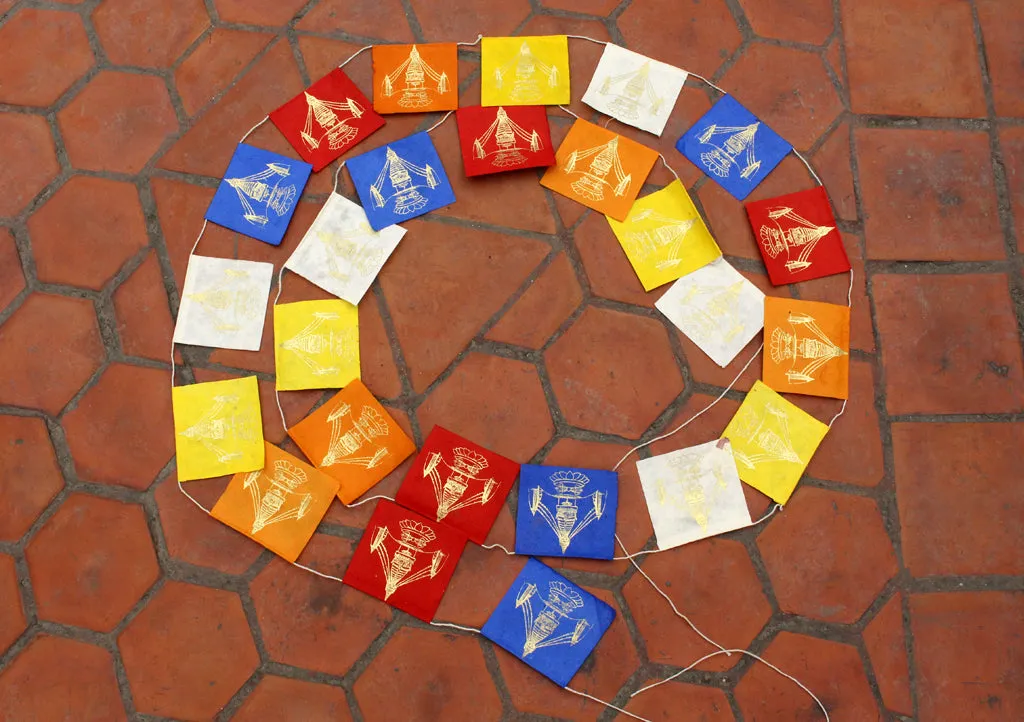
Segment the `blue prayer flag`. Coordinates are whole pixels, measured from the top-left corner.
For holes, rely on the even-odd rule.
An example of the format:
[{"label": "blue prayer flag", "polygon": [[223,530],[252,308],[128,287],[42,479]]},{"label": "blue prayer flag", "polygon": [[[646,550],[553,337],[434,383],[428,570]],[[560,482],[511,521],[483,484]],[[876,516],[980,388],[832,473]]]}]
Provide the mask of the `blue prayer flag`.
[{"label": "blue prayer flag", "polygon": [[731,96],[725,95],[677,141],[676,148],[740,202],[792,151],[792,146],[749,111]]},{"label": "blue prayer flag", "polygon": [[615,618],[614,608],[531,557],[481,630],[483,635],[562,687],[567,685],[596,646]]},{"label": "blue prayer flag", "polygon": [[426,132],[420,132],[347,160],[346,164],[371,226],[376,231],[399,222],[423,215],[430,211],[449,205],[455,201],[455,195],[433,143]]},{"label": "blue prayer flag", "polygon": [[523,465],[520,469],[520,489],[516,528],[516,553],[525,555],[609,559],[613,558],[617,503],[618,473],[608,471],[558,466]]},{"label": "blue prayer flag", "polygon": [[280,244],[312,170],[310,164],[242,143],[238,145],[221,182],[206,213],[206,220],[275,246]]}]

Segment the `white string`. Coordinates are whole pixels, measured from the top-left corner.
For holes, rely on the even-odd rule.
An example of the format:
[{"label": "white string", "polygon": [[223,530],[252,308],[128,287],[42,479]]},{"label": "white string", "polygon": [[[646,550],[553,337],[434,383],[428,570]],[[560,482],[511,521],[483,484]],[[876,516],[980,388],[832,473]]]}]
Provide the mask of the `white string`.
[{"label": "white string", "polygon": [[712,82],[706,78],[698,74],[694,73],[688,73],[690,77],[693,77],[703,82],[712,88],[716,90],[724,95],[729,95],[726,91]]},{"label": "white string", "polygon": [[590,42],[604,46],[607,46],[609,43],[605,41],[598,40],[587,36],[575,35],[567,35],[564,37],[577,39],[590,41]]},{"label": "white string", "polygon": [[576,690],[566,686],[564,690],[599,703],[608,708],[613,709],[631,718],[645,722],[652,722],[648,719],[631,713],[611,703],[605,701],[581,691]]},{"label": "white string", "polygon": [[[275,380],[274,390],[276,403],[282,423],[283,429],[287,432],[288,428],[284,412],[281,404],[279,392]],[[277,294],[272,305],[276,307],[282,293],[283,287],[283,273],[286,267],[282,264],[278,274]]]},{"label": "white string", "polygon": [[476,628],[468,627],[452,623],[449,623],[432,621],[428,623],[432,626],[436,626],[453,628],[473,633],[481,633],[481,630]]},{"label": "white string", "polygon": [[296,562],[292,562],[293,565],[301,569],[309,572],[326,579],[336,581],[340,583],[344,583],[342,579],[332,575],[324,573]]},{"label": "white string", "polygon": [[[724,651],[725,648],[710,638],[698,629],[688,617],[679,611],[672,599],[657,586],[654,582],[633,559],[629,557],[629,561],[640,574],[647,580],[654,590],[664,598],[668,602],[675,614],[684,620],[695,633],[715,648]],[[623,552],[628,555],[626,548],[616,532],[615,538]]]},{"label": "white string", "polygon": [[847,306],[852,308],[852,293],[854,282],[854,272],[851,266],[850,272],[850,280],[847,297]]},{"label": "white string", "polygon": [[482,34],[478,34],[477,38],[471,42],[457,42],[456,45],[459,46],[474,46],[480,43],[482,39]]},{"label": "white string", "polygon": [[185,495],[194,504],[208,515],[211,515],[211,511],[204,506],[190,494],[185,490],[180,479],[178,479],[178,486],[181,493]]},{"label": "white string", "polygon": [[445,122],[448,118],[455,111],[450,110],[438,121],[424,132],[428,133],[431,132]]},{"label": "white string", "polygon": [[208,224],[208,220],[204,218],[203,224],[200,232],[189,254],[189,260],[191,259],[192,255],[194,255],[200,241],[204,234]]},{"label": "white string", "polygon": [[384,495],[376,495],[367,498],[344,505],[348,508],[359,506],[374,500],[388,500],[394,502],[395,500],[394,498]]},{"label": "white string", "polygon": [[810,164],[804,157],[801,153],[799,153],[794,147],[793,152],[796,157],[801,160],[815,180],[819,186],[824,186],[823,182]]},{"label": "white string", "polygon": [[571,110],[561,105],[558,105],[559,108],[570,115],[578,119],[581,119],[580,116]]},{"label": "white string", "polygon": [[511,551],[501,544],[499,543],[480,545],[485,549],[493,549],[497,548],[503,550],[507,555],[512,556],[516,556],[515,552]]},{"label": "white string", "polygon": [[721,654],[739,653],[758,660],[782,676],[792,681],[807,693],[817,704],[825,716],[826,722],[830,722],[830,718],[827,710],[819,698],[795,677],[783,671],[758,655],[743,649],[730,649],[710,653],[699,659],[688,667],[664,679],[646,686],[631,694],[631,698],[651,689],[674,679],[689,671],[704,661]]},{"label": "white string", "polygon": [[828,428],[830,429],[836,420],[844,414],[848,403],[848,399],[844,399],[841,409],[834,415],[832,419],[828,424]]},{"label": "white string", "polygon": [[663,164],[675,178],[675,179],[681,183],[681,180],[676,172],[669,164],[663,154],[659,153],[659,156]]},{"label": "white string", "polygon": [[269,116],[265,116],[264,118],[257,123],[239,140],[239,144],[243,143],[251,134],[266,122],[269,118]]},{"label": "white string", "polygon": [[655,442],[669,437],[676,433],[715,406],[738,381],[761,352],[764,346],[763,341],[758,348],[736,376],[717,398],[712,401],[708,405],[671,431],[661,435],[630,449],[619,461],[613,468],[615,472],[629,456],[635,452]]},{"label": "white string", "polygon": [[[779,511],[783,510],[782,504],[774,504],[771,509],[755,521],[732,530],[731,531],[742,529],[755,527],[765,521]],[[631,554],[627,553],[623,556],[617,556],[612,558],[612,560],[625,560],[660,552],[669,551],[679,547],[671,547],[663,549],[659,548],[645,550],[641,550]]]},{"label": "white string", "polygon": [[337,66],[339,68],[343,67],[356,57],[365,51],[372,49],[373,45],[369,45],[361,48],[354,53],[347,59]]},{"label": "white string", "polygon": [[337,168],[334,176],[334,180],[333,193],[336,194],[338,193],[338,186],[340,175],[341,169],[345,166],[345,161],[341,160]]}]

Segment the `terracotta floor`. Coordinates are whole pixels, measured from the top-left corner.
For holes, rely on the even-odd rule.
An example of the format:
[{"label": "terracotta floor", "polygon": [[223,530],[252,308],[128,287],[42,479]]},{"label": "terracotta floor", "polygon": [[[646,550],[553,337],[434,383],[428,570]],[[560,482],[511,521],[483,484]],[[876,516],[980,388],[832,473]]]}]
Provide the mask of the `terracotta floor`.
[{"label": "terracotta floor", "polygon": [[[447,0],[96,0],[49,2],[0,0],[0,720],[227,719],[264,720],[610,720],[615,713],[561,691],[507,654],[471,635],[432,629],[360,593],[295,569],[197,510],[177,492],[169,390],[169,341],[190,245],[236,141],[254,123],[365,43],[472,40],[477,35],[573,33],[611,40],[702,74],[726,88],[809,157],[829,189],[854,269],[850,401],[785,510],[763,526],[646,559],[642,566],[700,628],[725,645],[750,648],[801,679],[826,705],[833,721],[1001,722],[1024,718],[1024,494],[1019,461],[1024,439],[1024,281],[1018,236],[1024,220],[1024,4],[1011,0]],[[716,396],[743,364],[719,370],[652,308],[663,289],[645,295],[603,218],[541,188],[533,171],[468,182],[462,176],[453,121],[433,134],[460,201],[409,225],[408,235],[360,307],[363,378],[418,441],[438,422],[516,459],[608,467],[637,439],[649,439]],[[566,573],[617,608],[619,617],[572,685],[652,720],[823,720],[807,695],[763,665],[720,657],[631,702],[628,694],[711,651],[626,563],[564,563]],[[673,150],[674,140],[709,107],[709,96],[691,79],[662,138],[623,131],[664,152],[700,204],[725,253],[749,278],[771,294],[844,302],[845,277],[771,289],[741,206]],[[479,626],[523,562],[473,547],[463,557],[437,618]],[[181,348],[178,382],[259,374],[268,440],[285,440],[273,404],[270,323],[260,353]],[[315,176],[280,249],[211,226],[199,250],[209,255],[284,262],[330,191],[329,170]],[[370,513],[335,508],[300,561],[331,572],[342,571]],[[634,467],[623,473],[619,531],[633,550],[653,541]],[[728,399],[655,452],[717,438],[756,375],[756,364]],[[755,199],[811,187],[807,171],[791,156],[754,192]],[[571,41],[574,111],[600,53],[599,46]],[[359,151],[423,128],[437,116],[393,116]],[[479,102],[478,52],[463,48],[459,83],[465,103]],[[321,394],[284,393],[288,419],[299,420]],[[279,152],[292,151],[268,123],[249,142]],[[225,484],[225,479],[190,483],[200,500],[212,504]],[[368,94],[371,62],[363,55],[346,69]],[[827,420],[839,403],[798,397],[800,406]],[[313,287],[290,275],[285,299],[314,298]],[[512,541],[511,500],[491,540]],[[554,110],[553,133],[560,140],[569,124]],[[648,179],[650,191],[671,177],[660,167]],[[395,491],[405,465],[379,487]],[[769,505],[751,491],[752,514]]]}]

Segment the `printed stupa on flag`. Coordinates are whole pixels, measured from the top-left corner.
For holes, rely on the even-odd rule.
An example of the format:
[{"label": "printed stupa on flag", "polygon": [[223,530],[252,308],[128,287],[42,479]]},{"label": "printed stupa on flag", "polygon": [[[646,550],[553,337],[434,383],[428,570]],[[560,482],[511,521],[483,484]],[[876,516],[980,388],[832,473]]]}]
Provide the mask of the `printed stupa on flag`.
[{"label": "printed stupa on flag", "polygon": [[344,583],[408,613],[425,622],[432,621],[467,542],[466,536],[452,528],[426,518],[387,500],[382,500],[378,504],[364,532],[343,578]]},{"label": "printed stupa on flag", "polygon": [[273,265],[268,263],[192,255],[189,260],[174,335],[174,343],[229,349],[256,351],[260,348],[266,315],[266,309],[274,271]]},{"label": "printed stupa on flag", "polygon": [[667,186],[636,201],[623,222],[608,218],[608,222],[643,286],[648,291],[693,272],[720,257],[722,253],[706,226],[684,186],[677,180]]},{"label": "printed stupa on flag", "polygon": [[265,464],[261,470],[235,475],[211,511],[212,516],[259,543],[290,562],[294,562],[306,546],[326,512],[336,493],[338,482],[297,458],[270,444],[265,442]]},{"label": "printed stupa on flag", "polygon": [[342,387],[358,377],[360,372],[359,357],[358,308],[342,300],[313,300],[274,305],[274,325],[276,381],[278,390],[322,389]]},{"label": "printed stupa on flag", "polygon": [[731,96],[725,95],[677,141],[676,146],[687,158],[738,200],[742,201],[793,149],[790,145]]},{"label": "printed stupa on flag", "polygon": [[723,439],[651,457],[637,462],[637,468],[659,549],[667,549],[751,525],[751,520],[729,440]]},{"label": "printed stupa on flag", "polygon": [[618,499],[618,476],[615,472],[572,467],[521,465],[515,547],[516,553],[525,555],[609,559],[614,556],[614,540]]},{"label": "printed stupa on flag", "polygon": [[350,159],[346,163],[371,227],[377,232],[397,222],[411,219],[455,202],[455,196],[432,140],[426,132],[420,132]]},{"label": "printed stupa on flag", "polygon": [[663,314],[719,366],[726,367],[763,327],[765,295],[723,258],[719,258],[676,281],[656,303],[656,308]]},{"label": "printed stupa on flag", "polygon": [[765,304],[765,351],[763,359],[763,382],[776,391],[844,399],[848,398],[850,307],[827,303],[781,298],[767,298]]},{"label": "printed stupa on flag", "polygon": [[264,444],[258,386],[256,376],[176,387],[172,388],[172,401],[178,480],[183,481],[208,478],[241,472],[256,471],[264,467]]},{"label": "printed stupa on flag", "polygon": [[546,112],[542,106],[494,107],[473,106],[460,108],[456,113],[461,152],[466,175],[473,176],[552,165],[555,161]]},{"label": "printed stupa on flag", "polygon": [[520,659],[561,687],[568,685],[615,619],[615,611],[612,607],[535,559],[530,558],[481,630],[482,635]]},{"label": "printed stupa on flag", "polygon": [[360,380],[355,380],[347,385],[317,410],[287,430],[289,435],[318,469],[339,481],[338,497],[344,504],[350,504],[390,473],[415,451],[415,445]]},{"label": "printed stupa on flag", "polygon": [[397,502],[441,523],[459,530],[476,543],[482,544],[494,523],[510,491],[519,470],[519,464],[436,425],[426,439],[420,452],[406,476],[396,496]]},{"label": "printed stupa on flag", "polygon": [[731,442],[740,478],[781,505],[786,503],[815,452],[828,430],[828,426],[785,399],[758,380],[748,393],[741,406],[723,433]]},{"label": "printed stupa on flag", "polygon": [[336,68],[298,95],[269,114],[269,118],[295,149],[301,158],[312,165],[314,172],[319,171],[384,125],[384,119],[372,110],[366,97],[340,68]]},{"label": "printed stupa on flag", "polygon": [[659,136],[663,131],[688,75],[685,71],[610,43],[607,44],[586,92],[581,100],[593,108],[622,122]]},{"label": "printed stupa on flag", "polygon": [[313,168],[309,163],[290,158],[240,142],[206,213],[206,220],[275,246],[280,244]]},{"label": "printed stupa on flag", "polygon": [[323,289],[354,305],[358,304],[406,232],[400,225],[386,226],[378,232],[373,230],[362,207],[337,193],[332,193],[295,250],[285,263],[286,267]]},{"label": "printed stupa on flag", "polygon": [[481,106],[548,105],[566,104],[570,102],[570,84],[568,40],[565,35],[552,36],[484,37],[481,42]]},{"label": "printed stupa on flag", "polygon": [[429,44],[403,45],[378,44],[372,47],[374,109],[383,114],[455,110],[458,106],[458,66],[457,45],[453,43],[433,43]]}]

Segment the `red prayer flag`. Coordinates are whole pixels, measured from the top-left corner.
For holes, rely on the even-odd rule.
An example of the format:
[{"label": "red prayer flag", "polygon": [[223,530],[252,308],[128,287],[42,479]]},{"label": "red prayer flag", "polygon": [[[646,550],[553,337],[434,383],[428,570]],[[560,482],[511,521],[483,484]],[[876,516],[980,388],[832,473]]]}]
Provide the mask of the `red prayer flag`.
[{"label": "red prayer flag", "polygon": [[344,583],[408,613],[425,622],[430,622],[434,616],[465,547],[466,537],[454,529],[432,521],[389,501],[381,500],[376,508],[357,547],[343,579]]},{"label": "red prayer flag", "polygon": [[335,69],[280,107],[269,114],[270,119],[296,150],[302,159],[313,165],[313,171],[319,171],[384,125],[384,119],[372,109],[372,105],[351,80],[341,69]]},{"label": "red prayer flag", "polygon": [[472,442],[439,426],[435,426],[426,439],[423,447],[406,476],[396,496],[397,503],[424,514],[433,520],[457,529],[479,545],[483,543],[495,521],[519,471],[519,464]]},{"label": "red prayer flag", "polygon": [[825,189],[820,186],[812,189],[746,204],[746,208],[757,243],[762,255],[772,284],[776,286],[847,272],[851,269]]},{"label": "red prayer flag", "polygon": [[551,141],[546,109],[541,106],[529,106],[489,107],[474,106],[459,108],[456,113],[460,145],[466,176],[474,176],[537,167],[545,167],[555,164],[555,156]]}]

